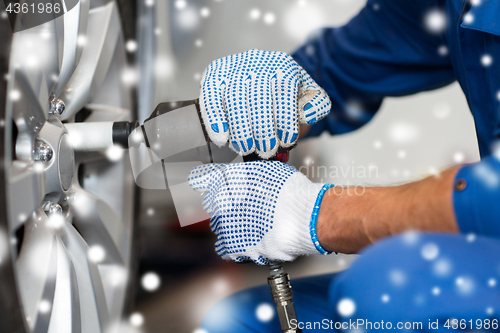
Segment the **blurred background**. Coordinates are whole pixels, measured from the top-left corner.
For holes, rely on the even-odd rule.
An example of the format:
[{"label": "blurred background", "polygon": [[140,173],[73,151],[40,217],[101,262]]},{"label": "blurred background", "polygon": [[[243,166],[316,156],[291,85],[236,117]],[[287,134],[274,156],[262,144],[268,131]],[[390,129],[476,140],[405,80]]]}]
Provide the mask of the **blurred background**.
[{"label": "blurred background", "polygon": [[[215,0],[138,0],[138,39],[127,41],[127,50],[135,55],[140,74],[137,87],[140,121],[145,120],[159,102],[192,99],[198,97],[200,76],[210,62],[221,57],[254,48],[290,52],[302,44],[310,32],[318,27],[343,25],[365,5],[365,0],[263,0],[241,1]],[[349,134],[335,137],[326,135],[304,141],[291,152],[291,163],[315,181],[345,185],[390,186],[420,179],[455,164],[478,161],[479,157],[473,121],[459,86],[455,83],[442,89],[401,98],[387,98],[373,121],[359,130]],[[135,310],[144,317],[143,329],[147,332],[201,332],[198,328],[208,309],[220,299],[242,289],[266,283],[268,269],[254,265],[239,265],[223,261],[216,256],[213,246],[215,240],[206,222],[180,228],[170,195],[164,191],[141,190],[140,233],[140,270]],[[285,265],[292,278],[343,270],[347,268],[356,256],[338,255],[324,257],[307,257]]]}]

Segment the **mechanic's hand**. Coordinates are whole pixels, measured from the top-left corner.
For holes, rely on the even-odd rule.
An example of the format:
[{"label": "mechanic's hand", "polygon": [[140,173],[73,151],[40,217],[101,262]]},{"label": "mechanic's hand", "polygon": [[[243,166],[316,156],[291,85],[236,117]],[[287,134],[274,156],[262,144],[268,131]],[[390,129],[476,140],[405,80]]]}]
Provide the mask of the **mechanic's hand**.
[{"label": "mechanic's hand", "polygon": [[254,49],[242,53],[229,56],[213,61],[206,70],[201,80],[200,101],[201,113],[210,139],[219,146],[225,145],[229,139],[231,148],[245,156],[255,151],[264,159],[274,156],[279,147],[290,147],[296,142],[299,132],[299,124],[313,124],[327,115],[330,110],[330,100],[325,92],[288,54],[281,52],[271,52]]},{"label": "mechanic's hand", "polygon": [[315,202],[323,184],[314,184],[302,174],[292,167],[278,161],[256,161],[252,162],[229,164],[206,164],[193,169],[189,176],[189,184],[196,190],[205,194],[203,207],[211,216],[210,226],[217,237],[215,248],[217,253],[224,259],[231,259],[237,262],[252,260],[256,263],[262,265],[277,261],[290,261],[301,255],[320,253],[313,243],[310,232],[310,221]]}]

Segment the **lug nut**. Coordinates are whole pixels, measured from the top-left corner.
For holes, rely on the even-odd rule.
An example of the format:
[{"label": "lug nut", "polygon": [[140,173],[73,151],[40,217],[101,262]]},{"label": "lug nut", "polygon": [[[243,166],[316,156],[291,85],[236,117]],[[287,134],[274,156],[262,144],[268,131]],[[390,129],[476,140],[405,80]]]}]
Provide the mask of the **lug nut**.
[{"label": "lug nut", "polygon": [[62,214],[63,211],[61,206],[59,204],[52,202],[45,202],[42,207],[45,212],[49,215],[56,214]]},{"label": "lug nut", "polygon": [[53,156],[53,151],[50,145],[47,144],[41,141],[37,140],[36,147],[35,145],[34,160],[36,161],[47,162],[51,160]]},{"label": "lug nut", "polygon": [[61,99],[53,98],[50,103],[50,109],[49,113],[56,116],[61,116],[65,109],[65,103]]}]

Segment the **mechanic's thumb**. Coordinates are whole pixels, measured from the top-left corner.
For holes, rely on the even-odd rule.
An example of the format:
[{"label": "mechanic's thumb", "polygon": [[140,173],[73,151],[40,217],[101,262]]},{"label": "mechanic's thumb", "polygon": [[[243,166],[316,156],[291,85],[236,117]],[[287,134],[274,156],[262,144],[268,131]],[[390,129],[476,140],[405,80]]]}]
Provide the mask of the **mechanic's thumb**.
[{"label": "mechanic's thumb", "polygon": [[299,84],[298,99],[299,121],[302,124],[311,124],[315,123],[326,116],[330,112],[331,104],[330,100],[327,94],[310,76],[305,70],[301,68],[300,76],[302,78]]}]

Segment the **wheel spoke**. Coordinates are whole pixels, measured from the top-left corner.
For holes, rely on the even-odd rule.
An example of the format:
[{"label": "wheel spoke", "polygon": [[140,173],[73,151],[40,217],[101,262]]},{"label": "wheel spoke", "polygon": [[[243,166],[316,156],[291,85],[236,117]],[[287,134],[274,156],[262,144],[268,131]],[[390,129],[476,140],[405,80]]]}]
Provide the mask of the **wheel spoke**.
[{"label": "wheel spoke", "polygon": [[120,318],[124,309],[116,304],[124,304],[126,289],[124,288],[127,284],[128,280],[128,272],[125,267],[118,265],[98,265],[99,270],[102,280],[108,306],[108,310],[111,318]]},{"label": "wheel spoke", "polygon": [[[47,115],[40,103],[38,93],[31,86],[25,74],[19,71],[15,72],[15,86],[14,90],[11,90],[9,94],[11,98],[13,110],[13,118],[18,128],[19,133],[26,133],[32,136],[36,135],[46,121]],[[46,95],[46,86],[44,89]],[[46,100],[48,106],[48,99],[47,101]]]},{"label": "wheel spoke", "polygon": [[23,162],[15,161],[11,167],[11,173],[8,184],[9,216],[11,222],[9,226],[11,233],[15,231],[19,226],[27,220],[42,202],[44,195],[44,174],[34,169],[33,165],[29,165]]},{"label": "wheel spoke", "polygon": [[89,12],[89,0],[81,0],[70,11],[56,19],[56,31],[59,44],[64,46],[58,50],[59,66],[60,69],[54,93],[58,97],[69,81],[76,68],[80,61],[86,38],[87,25]]},{"label": "wheel spoke", "polygon": [[77,333],[81,333],[81,314],[79,292],[78,287],[78,283],[74,266],[69,257],[69,255],[60,238],[56,238],[57,252],[57,273],[55,291],[51,311],[50,323],[48,333],[68,332]]},{"label": "wheel spoke", "polygon": [[23,31],[17,32],[14,36],[11,59],[15,75],[22,73],[33,95],[38,97],[43,108],[48,107],[48,96],[57,78],[57,73],[59,72],[58,59],[56,25],[55,21],[51,21]]},{"label": "wheel spoke", "polygon": [[25,311],[26,319],[30,327],[36,331],[46,332],[50,318],[50,309],[46,309],[40,308],[42,300],[48,304],[52,304],[54,297],[57,272],[57,242],[54,234],[47,225],[48,220],[42,210],[38,210],[26,224],[25,227],[23,242],[16,265],[18,272],[19,288]]},{"label": "wheel spoke", "polygon": [[16,158],[28,161],[32,159],[33,144],[36,136],[42,127],[46,120],[46,114],[39,102],[39,97],[32,88],[24,73],[20,72],[15,72],[15,83],[14,88],[9,92],[12,109],[12,114],[14,122],[17,127],[17,135],[15,145],[15,154]]},{"label": "wheel spoke", "polygon": [[125,262],[124,257],[128,248],[127,246],[129,237],[119,217],[111,207],[106,202],[94,195],[75,185],[73,189],[75,192],[70,204],[74,210],[73,223],[85,240],[89,246],[101,247],[105,252],[105,257],[98,263],[107,264],[122,264]]},{"label": "wheel spoke", "polygon": [[104,6],[95,8],[89,11],[87,33],[85,37],[85,46],[79,63],[73,75],[62,94],[62,98],[66,103],[66,110],[63,115],[64,119],[68,119],[84,106],[97,92],[101,85],[109,69],[120,35],[120,26],[118,14],[116,6],[113,1]]},{"label": "wheel spoke", "polygon": [[109,319],[105,295],[99,271],[96,264],[88,260],[88,256],[89,246],[85,241],[69,222],[65,220],[62,226],[57,229],[57,234],[62,241],[73,264],[76,276],[81,314],[82,318],[81,325],[83,333],[96,333],[103,332],[108,325]]}]

